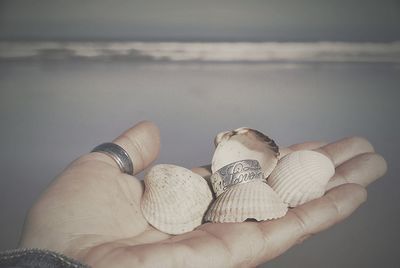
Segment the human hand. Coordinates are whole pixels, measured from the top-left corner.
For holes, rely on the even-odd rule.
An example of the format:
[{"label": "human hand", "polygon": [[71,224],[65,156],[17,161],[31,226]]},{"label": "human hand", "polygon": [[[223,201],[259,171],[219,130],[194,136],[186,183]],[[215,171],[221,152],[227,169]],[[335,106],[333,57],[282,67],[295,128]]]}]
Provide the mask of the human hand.
[{"label": "human hand", "polygon": [[[366,200],[366,191],[364,187],[384,174],[386,170],[386,164],[383,158],[375,153],[369,142],[362,138],[355,137],[341,140],[328,145],[318,142],[312,142],[295,145],[281,150],[282,155],[294,150],[314,149],[323,153],[331,158],[336,167],[335,175],[328,184],[329,191],[322,197],[290,210],[284,217],[271,221],[235,223],[205,223],[191,232],[175,236],[165,234],[149,225],[141,213],[140,202],[143,191],[143,185],[141,181],[120,171],[115,161],[103,153],[90,153],[79,158],[69,165],[52,183],[30,210],[26,220],[21,240],[20,247],[44,248],[63,253],[95,267],[253,267],[276,257],[304,239],[329,227],[346,218],[361,204]],[[159,150],[159,129],[150,122],[142,122],[127,131],[114,141],[125,149],[131,155],[136,173],[142,171],[157,157]],[[204,176],[209,176],[208,168],[195,168],[194,171]]]}]

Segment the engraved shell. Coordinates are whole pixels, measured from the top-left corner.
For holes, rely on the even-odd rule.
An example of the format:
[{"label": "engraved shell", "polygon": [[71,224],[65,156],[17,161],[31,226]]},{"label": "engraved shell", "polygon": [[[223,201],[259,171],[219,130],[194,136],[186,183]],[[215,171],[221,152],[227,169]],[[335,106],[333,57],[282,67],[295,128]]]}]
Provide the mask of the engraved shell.
[{"label": "engraved shell", "polygon": [[279,197],[270,187],[265,181],[257,180],[247,183],[234,185],[221,194],[211,205],[205,217],[205,221],[222,223],[225,222],[242,222],[248,219],[254,219],[258,221],[280,218],[286,214],[287,210],[287,205],[283,203]]},{"label": "engraved shell", "polygon": [[213,156],[211,168],[213,173],[225,166],[233,162],[248,159],[252,159],[257,160],[260,164],[265,178],[269,175],[275,167],[277,163],[279,154],[279,149],[274,141],[262,133],[256,130],[242,127],[232,131],[222,132],[215,137],[214,142],[217,145]]},{"label": "engraved shell", "polygon": [[330,178],[334,175],[335,169],[331,160],[323,154],[314,151],[302,150],[290,153],[279,160],[278,164],[268,179],[268,183],[281,198],[286,203],[291,207],[295,207],[311,200],[321,197],[325,192],[326,185]]},{"label": "engraved shell", "polygon": [[144,180],[145,186],[145,190],[142,199],[141,207],[143,215],[150,224],[159,230],[169,234],[181,234],[192,230],[201,224],[205,213],[212,200],[212,193],[205,179],[199,175],[185,168],[173,165],[161,164],[152,167],[146,175]]}]

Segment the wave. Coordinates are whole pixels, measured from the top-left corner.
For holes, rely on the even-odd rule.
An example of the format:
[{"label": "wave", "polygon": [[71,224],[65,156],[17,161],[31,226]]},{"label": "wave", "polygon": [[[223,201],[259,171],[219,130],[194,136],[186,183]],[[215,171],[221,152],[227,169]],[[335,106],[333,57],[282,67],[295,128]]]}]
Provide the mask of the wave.
[{"label": "wave", "polygon": [[51,60],[79,59],[92,60],[131,60],[184,62],[188,61],[211,62],[337,62],[377,62],[400,63],[400,41],[389,43],[358,43],[336,42],[313,42],[309,43],[289,42],[284,43],[278,42],[159,42],[0,42],[0,60],[36,59]]}]

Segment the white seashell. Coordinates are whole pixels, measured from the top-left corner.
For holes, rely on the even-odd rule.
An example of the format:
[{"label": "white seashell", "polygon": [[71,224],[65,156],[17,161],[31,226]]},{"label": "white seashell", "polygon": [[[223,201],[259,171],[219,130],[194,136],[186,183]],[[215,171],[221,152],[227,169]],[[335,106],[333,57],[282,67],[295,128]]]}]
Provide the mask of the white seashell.
[{"label": "white seashell", "polygon": [[214,141],[217,146],[214,153],[211,167],[212,173],[214,173],[221,168],[231,163],[242,160],[249,159],[253,159],[259,162],[265,178],[269,175],[275,167],[277,163],[279,154],[279,149],[273,140],[262,133],[256,130],[248,128],[239,128],[235,130],[226,132],[222,132],[217,135]]},{"label": "white seashell", "polygon": [[248,219],[254,219],[258,221],[274,219],[279,218],[285,215],[287,211],[287,205],[283,203],[277,194],[270,188],[265,181],[255,180],[254,181],[242,184],[238,184],[229,188],[216,199],[211,205],[205,216],[205,221],[222,223],[225,222],[242,222]]},{"label": "white seashell", "polygon": [[145,186],[145,190],[142,199],[141,207],[143,215],[150,224],[159,230],[169,234],[181,234],[192,230],[201,224],[205,213],[212,200],[212,192],[205,179],[199,175],[185,168],[173,165],[161,164],[152,167],[146,175],[144,180]]},{"label": "white seashell", "polygon": [[225,136],[227,134],[228,136],[231,131],[225,131],[223,132],[218,133],[214,139],[214,145],[217,146],[218,146],[218,145]]},{"label": "white seashell", "polygon": [[335,171],[334,165],[330,159],[324,155],[314,151],[302,150],[290,153],[279,160],[278,164],[271,174],[268,179],[268,183],[280,197],[281,199],[291,207],[295,207],[309,201],[320,197],[324,195],[326,185],[330,178],[334,175]]}]

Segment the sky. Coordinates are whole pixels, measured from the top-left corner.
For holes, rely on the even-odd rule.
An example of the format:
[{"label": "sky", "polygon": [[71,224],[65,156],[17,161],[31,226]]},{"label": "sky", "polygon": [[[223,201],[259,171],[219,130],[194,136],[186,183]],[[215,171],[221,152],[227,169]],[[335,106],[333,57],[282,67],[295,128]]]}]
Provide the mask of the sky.
[{"label": "sky", "polygon": [[115,0],[111,1],[99,0],[70,0],[66,1],[52,0],[1,0],[0,5],[0,40],[135,40],[148,41],[152,40],[181,41],[342,41],[363,41],[382,42],[400,40],[400,0],[349,0],[345,1],[323,0],[185,0]]}]

